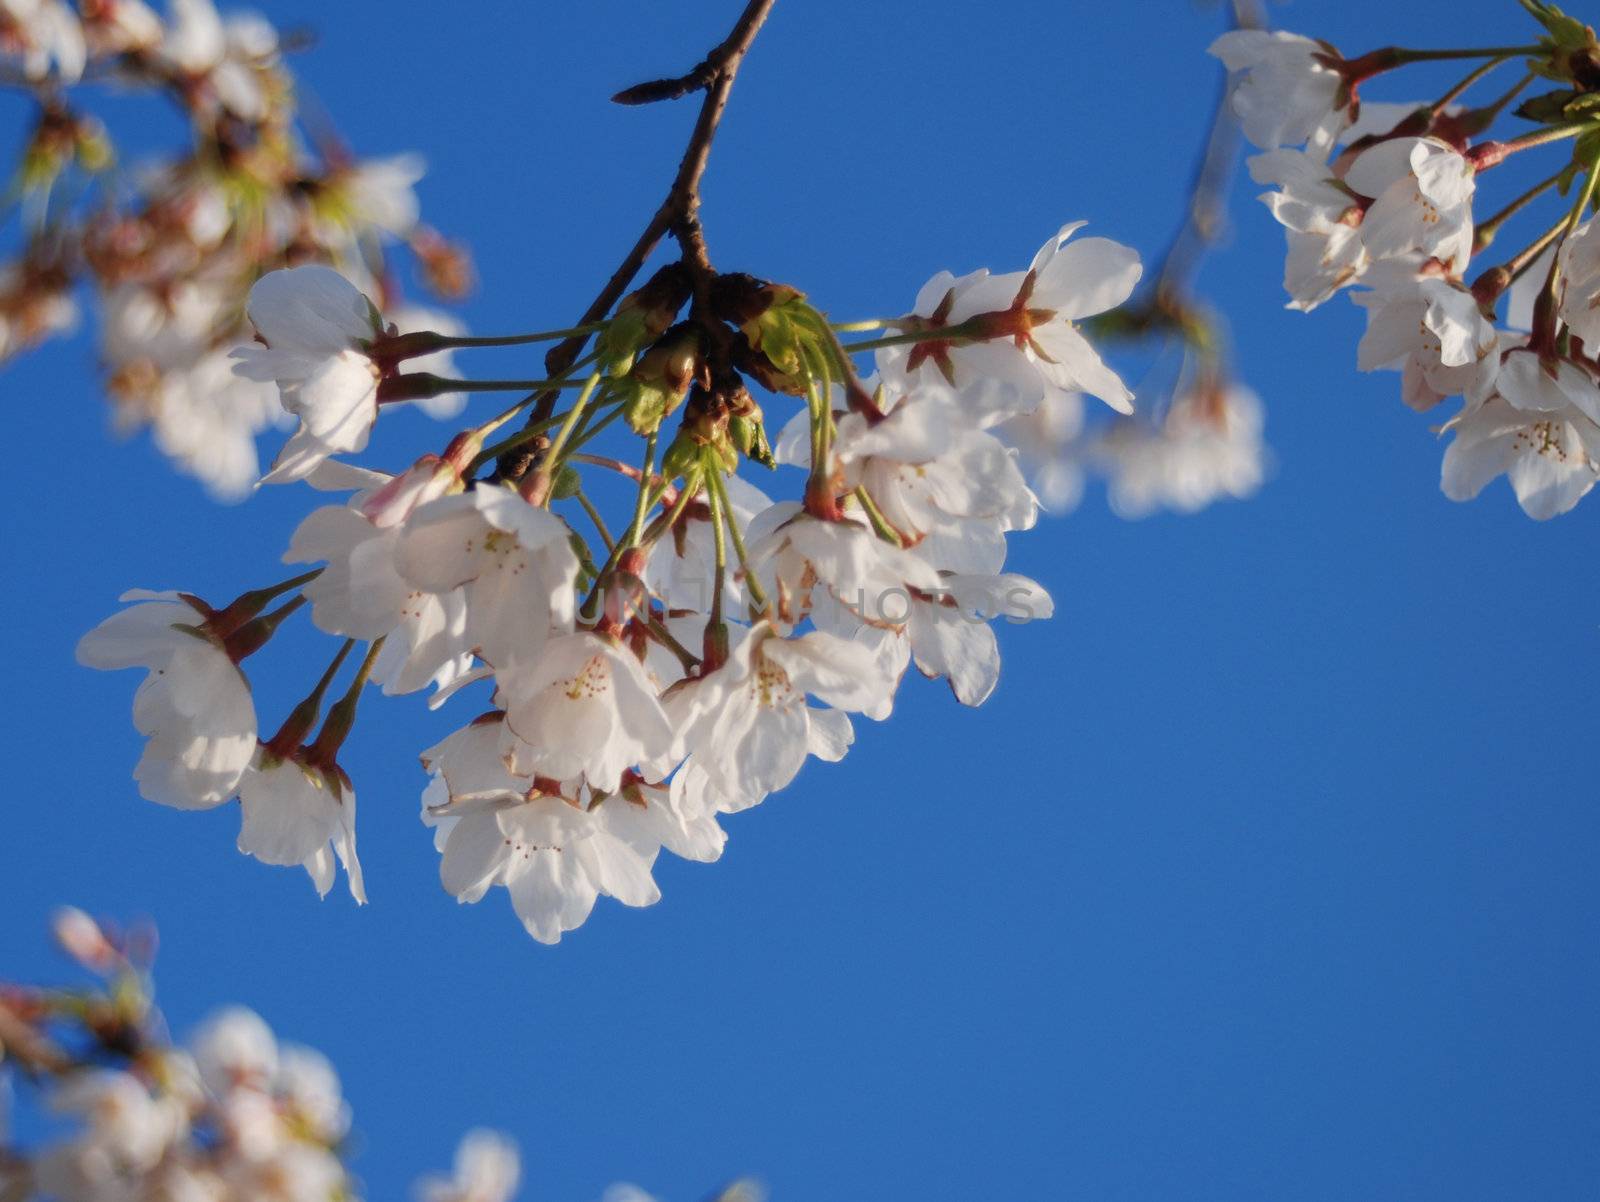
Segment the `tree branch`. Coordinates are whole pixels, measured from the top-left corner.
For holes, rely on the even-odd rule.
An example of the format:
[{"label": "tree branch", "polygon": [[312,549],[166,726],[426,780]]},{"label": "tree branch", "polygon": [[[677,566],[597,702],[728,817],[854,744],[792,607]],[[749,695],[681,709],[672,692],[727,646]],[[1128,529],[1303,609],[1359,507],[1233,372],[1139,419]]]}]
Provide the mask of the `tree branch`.
[{"label": "tree branch", "polygon": [[[671,233],[678,241],[699,294],[712,268],[699,223],[700,185],[732,85],[744,58],[776,0],[750,0],[727,37],[684,76],[647,82],[627,89],[612,98],[619,103],[635,105],[679,98],[697,90],[705,93],[690,139],[668,192],[632,248],[575,325],[585,326],[603,319],[621,297],[665,235]],[[588,340],[588,333],[563,340],[546,354],[546,377],[555,378],[571,368]],[[534,450],[525,446],[499,459],[495,475],[512,480],[526,472],[534,457]],[[547,419],[559,393],[542,393],[528,416],[530,424]]]}]

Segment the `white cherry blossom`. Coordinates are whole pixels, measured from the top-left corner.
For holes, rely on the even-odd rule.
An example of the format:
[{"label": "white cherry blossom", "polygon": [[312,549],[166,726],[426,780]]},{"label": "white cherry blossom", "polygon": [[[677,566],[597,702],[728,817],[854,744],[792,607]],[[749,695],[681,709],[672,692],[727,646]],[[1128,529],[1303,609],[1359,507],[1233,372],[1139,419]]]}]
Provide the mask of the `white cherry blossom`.
[{"label": "white cherry blossom", "polygon": [[299,481],[330,455],[363,450],[377,416],[379,369],[367,350],[382,331],[382,321],[371,301],[339,273],[323,266],[305,266],[268,273],[251,288],[248,313],[262,344],[241,346],[235,352],[238,373],[248,379],[276,382],[284,409],[299,419],[299,426],[263,482]]},{"label": "white cherry blossom", "polygon": [[1367,310],[1367,328],[1358,348],[1358,366],[1364,371],[1395,367],[1402,371],[1402,398],[1412,409],[1425,410],[1451,395],[1465,395],[1471,404],[1482,400],[1494,384],[1500,363],[1498,333],[1480,310],[1478,301],[1460,282],[1407,261],[1394,260],[1376,264],[1362,281],[1371,290],[1352,293],[1352,299]]},{"label": "white cherry blossom", "polygon": [[[680,687],[666,702],[681,734],[676,751],[689,757],[683,773],[700,774],[709,796],[721,810],[731,811],[750,807],[791,782],[809,754],[836,761],[854,738],[845,709],[881,719],[889,714],[897,681],[866,645],[818,630],[786,640],[764,621],[738,635],[727,661],[705,676]],[[820,710],[806,702],[809,694],[832,708]]]},{"label": "white cherry blossom", "polygon": [[852,520],[823,520],[803,511],[797,503],[780,502],[756,519],[749,533],[751,566],[767,596],[776,603],[781,620],[793,625],[820,601],[831,599],[869,622],[881,622],[885,600],[905,597],[909,588],[936,589],[940,580],[937,570],[924,559],[879,537],[868,526]]},{"label": "white cherry blossom", "polygon": [[992,275],[983,270],[958,279],[942,272],[920,291],[913,314],[935,325],[956,326],[985,314],[993,315],[981,341],[941,343],[936,339],[878,351],[878,368],[891,389],[906,390],[942,379],[959,390],[974,380],[993,380],[1013,386],[1025,408],[1056,391],[1078,391],[1093,394],[1121,412],[1132,412],[1132,395],[1074,324],[1122,304],[1142,275],[1137,252],[1110,239],[1095,237],[1070,240],[1084,222],[1066,224],[1038,251],[1028,271]]},{"label": "white cherry blossom", "polygon": [[1458,149],[1435,137],[1402,137],[1383,141],[1357,154],[1346,169],[1343,183],[1364,197],[1373,198],[1359,225],[1362,243],[1373,259],[1392,258],[1414,252],[1439,260],[1456,273],[1463,271],[1472,252],[1474,227],[1471,207],[1476,183],[1476,170]]},{"label": "white cherry blossom", "polygon": [[263,1019],[251,1010],[235,1005],[211,1015],[192,1036],[189,1043],[201,1081],[214,1097],[222,1097],[241,1085],[264,1091],[279,1069],[279,1051],[276,1037]]},{"label": "white cherry blossom", "polygon": [[[1582,339],[1590,355],[1600,351],[1600,222],[1591,219],[1574,228],[1561,244],[1559,255],[1561,288],[1559,315],[1576,338]],[[1545,276],[1534,269],[1526,278],[1543,281]]]},{"label": "white cherry blossom", "polygon": [[501,752],[514,772],[565,780],[581,776],[597,790],[615,793],[626,769],[661,757],[671,745],[673,732],[640,659],[628,647],[593,633],[581,631],[552,638],[535,660],[518,660],[496,674],[506,713],[506,738]]},{"label": "white cherry blossom", "polygon": [[1327,60],[1338,61],[1338,55],[1329,44],[1285,31],[1233,30],[1218,37],[1208,49],[1235,75],[1228,101],[1247,139],[1264,150],[1310,142],[1317,147],[1329,147],[1351,118],[1353,98],[1345,92],[1343,76]]},{"label": "white cherry blossom", "polygon": [[1339,183],[1323,158],[1300,150],[1278,149],[1250,158],[1248,168],[1255,183],[1273,185],[1279,190],[1262,194],[1259,198],[1285,228],[1288,247],[1283,286],[1290,296],[1289,308],[1310,311],[1359,278],[1370,264],[1369,253],[1358,229],[1363,216],[1359,201]]},{"label": "white cherry blossom", "polygon": [[462,1139],[456,1151],[453,1176],[448,1177],[428,1176],[418,1183],[420,1202],[509,1202],[515,1193],[521,1174],[520,1158],[516,1145],[499,1132],[480,1129],[468,1132]]},{"label": "white cherry blossom", "polygon": [[238,849],[268,864],[305,867],[321,897],[329,893],[335,874],[335,856],[345,868],[351,895],[359,905],[367,902],[361,867],[356,850],[355,821],[356,796],[348,778],[339,769],[311,762],[301,752],[282,757],[263,745],[242,778],[238,788],[242,817]]},{"label": "white cherry blossom", "polygon": [[134,774],[143,798],[181,809],[211,808],[231,798],[256,749],[257,719],[249,685],[221,642],[204,628],[208,615],[179,593],[131,590],[120,599],[133,604],[87,633],[77,645],[77,662],[98,669],[145,668],[149,672],[134,700],[134,726],[149,739]]},{"label": "white cherry blossom", "polygon": [[1575,407],[1534,413],[1514,407],[1497,394],[1478,407],[1466,409],[1444,427],[1455,435],[1444,455],[1441,481],[1444,494],[1455,501],[1473,500],[1492,479],[1506,475],[1525,514],[1542,521],[1569,511],[1600,480],[1600,426]]},{"label": "white cherry blossom", "polygon": [[87,47],[83,27],[77,15],[63,0],[0,0],[0,62],[10,59],[20,62],[24,75],[30,80],[41,81],[53,74],[63,83],[75,83],[81,78],[87,61]]},{"label": "white cherry blossom", "polygon": [[460,677],[471,664],[465,641],[466,602],[460,592],[432,593],[418,588],[400,576],[395,557],[404,523],[419,506],[460,489],[460,477],[454,465],[429,455],[404,473],[353,497],[348,504],[322,507],[309,514],[299,525],[283,558],[288,563],[326,562],[327,568],[304,588],[316,626],[329,633],[364,640],[389,637],[372,674],[391,694],[411,691],[432,681],[442,686]]},{"label": "white cherry blossom", "polygon": [[1045,398],[1032,413],[1019,414],[994,427],[993,434],[1017,453],[1019,466],[1043,509],[1053,514],[1066,514],[1077,507],[1085,487],[1084,453],[1085,405],[1081,393],[1061,392]]},{"label": "white cherry blossom", "polygon": [[963,705],[976,706],[987,700],[998,683],[1001,663],[998,642],[990,619],[1019,623],[1053,616],[1053,600],[1038,582],[1014,573],[976,576],[946,574],[940,593],[913,597],[906,640],[915,666],[928,678],[946,678],[954,695]]},{"label": "white cherry blossom", "polygon": [[1266,477],[1267,454],[1262,440],[1263,410],[1255,394],[1239,385],[1214,385],[1188,390],[1174,398],[1167,413],[1157,425],[1132,421],[1116,424],[1096,443],[1096,458],[1108,475],[1108,498],[1117,515],[1137,519],[1164,507],[1180,513],[1193,513],[1222,497],[1245,498],[1257,491]]},{"label": "white cherry blossom", "polygon": [[461,902],[477,902],[496,884],[507,889],[518,917],[535,940],[551,944],[586,920],[598,896],[605,893],[630,906],[650,906],[660,897],[650,872],[669,824],[624,794],[589,797],[581,780],[564,783],[541,777],[513,775],[500,750],[506,740],[504,717],[495,715],[461,730],[424,755],[424,763],[439,775],[424,797],[424,820],[437,827],[436,843],[441,851],[441,884]]},{"label": "white cherry blossom", "polygon": [[468,492],[437,498],[418,507],[407,517],[393,552],[399,575],[415,588],[441,596],[461,589],[466,605],[464,640],[496,668],[538,656],[552,632],[572,629],[576,606],[574,583],[579,564],[570,544],[571,530],[559,517],[532,505],[510,489],[481,483]]}]

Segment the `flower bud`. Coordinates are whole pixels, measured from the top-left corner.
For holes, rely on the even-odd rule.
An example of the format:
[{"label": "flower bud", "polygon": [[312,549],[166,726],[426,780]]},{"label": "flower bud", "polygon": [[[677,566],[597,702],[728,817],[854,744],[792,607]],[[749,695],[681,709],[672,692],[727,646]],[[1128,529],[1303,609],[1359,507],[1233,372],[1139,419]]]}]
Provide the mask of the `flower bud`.
[{"label": "flower bud", "polygon": [[765,432],[763,412],[741,383],[736,390],[723,395],[728,409],[728,429],[732,442],[741,455],[770,469],[777,466]]},{"label": "flower bud", "polygon": [[624,404],[624,416],[635,433],[648,434],[658,429],[662,420],[681,404],[691,385],[703,381],[706,371],[703,355],[703,334],[699,325],[685,322],[669,330],[646,351],[622,382],[627,398]]},{"label": "flower bud", "polygon": [[680,263],[673,263],[661,269],[643,285],[621,301],[612,317],[595,341],[601,369],[614,376],[627,375],[633,367],[633,358],[640,350],[659,338],[669,329],[692,292],[687,273]]},{"label": "flower bud", "polygon": [[64,951],[83,967],[102,975],[110,973],[123,963],[123,957],[96,921],[83,911],[71,906],[62,906],[52,916],[52,933]]}]

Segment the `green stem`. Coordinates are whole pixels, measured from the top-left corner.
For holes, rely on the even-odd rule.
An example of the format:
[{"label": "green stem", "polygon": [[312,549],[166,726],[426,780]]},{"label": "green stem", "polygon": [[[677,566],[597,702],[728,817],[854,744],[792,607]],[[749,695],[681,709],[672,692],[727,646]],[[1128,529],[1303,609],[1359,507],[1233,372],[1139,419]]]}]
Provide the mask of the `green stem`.
[{"label": "green stem", "polygon": [[648,437],[640,474],[638,494],[632,519],[626,537],[627,545],[632,546],[636,544],[643,529],[644,518],[650,504],[650,494],[653,489],[653,483],[659,431],[652,431]]},{"label": "green stem", "polygon": [[526,426],[514,434],[483,449],[471,460],[467,473],[469,477],[484,465],[497,459],[503,454],[533,440],[550,428],[566,420],[569,414],[564,412]]},{"label": "green stem", "polygon": [[714,482],[720,473],[713,466],[707,474],[707,495],[711,513],[711,522],[714,542],[715,562],[713,592],[707,624],[714,626],[720,625],[723,620],[723,597],[726,581],[727,552],[721,496]]},{"label": "green stem", "polygon": [[711,471],[708,480],[708,488],[716,493],[728,534],[734,546],[735,554],[744,573],[746,587],[755,606],[764,610],[767,605],[767,600],[751,566],[743,535],[733,511],[725,480],[719,471]]},{"label": "green stem", "polygon": [[1539,348],[1542,353],[1553,339],[1561,280],[1560,247],[1580,223],[1600,181],[1600,155],[1590,165],[1583,187],[1579,190],[1561,231],[1556,252],[1552,257],[1545,284],[1535,304],[1533,328],[1530,334],[1530,346]]},{"label": "green stem", "polygon": [[[587,420],[570,441],[568,455],[590,442],[624,414],[624,404],[619,403],[591,426]],[[593,410],[590,416],[599,411]]]},{"label": "green stem", "polygon": [[842,351],[852,354],[893,346],[932,340],[955,340],[975,335],[982,332],[971,320],[959,324],[910,330],[874,339],[842,344]]},{"label": "green stem", "polygon": [[581,489],[573,495],[593,524],[607,549],[608,554],[616,548],[616,541],[611,535],[602,515],[585,493]]},{"label": "green stem", "polygon": [[557,432],[545,460],[545,466],[552,465],[557,461],[570,437],[577,422],[586,410],[589,403],[602,378],[602,373],[597,370],[590,374],[566,420]]},{"label": "green stem", "polygon": [[887,520],[864,486],[858,486],[853,494],[863,507],[875,532],[880,538],[897,546],[903,545],[903,540]]},{"label": "green stem", "polygon": [[590,334],[604,327],[605,322],[597,322],[586,325],[564,329],[506,336],[460,336],[438,335],[436,345],[439,349],[510,346],[558,340]]},{"label": "green stem", "polygon": [[1473,253],[1476,254],[1487,248],[1498,234],[1500,226],[1507,220],[1545,192],[1556,185],[1566,173],[1568,168],[1564,167],[1551,176],[1536,184],[1514,199],[1493,215],[1477,225],[1475,233]]},{"label": "green stem", "polygon": [[1492,59],[1476,67],[1432,104],[1429,108],[1435,113],[1440,112],[1482,78],[1509,60],[1508,56],[1501,56]]}]

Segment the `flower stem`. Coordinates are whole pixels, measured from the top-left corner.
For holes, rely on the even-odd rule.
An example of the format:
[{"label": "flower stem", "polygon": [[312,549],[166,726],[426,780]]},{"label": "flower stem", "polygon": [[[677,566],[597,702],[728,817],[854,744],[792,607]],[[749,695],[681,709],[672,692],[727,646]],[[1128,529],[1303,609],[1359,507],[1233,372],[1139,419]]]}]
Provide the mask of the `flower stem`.
[{"label": "flower stem", "polygon": [[294,707],[277,732],[266,744],[271,753],[281,758],[290,755],[299,748],[319,717],[324,697],[335,676],[357,640],[346,639],[310,693]]},{"label": "flower stem", "polygon": [[558,431],[552,443],[543,466],[554,464],[565,447],[578,421],[585,411],[602,378],[602,373],[596,369],[587,379],[573,407],[568,413],[566,420]]},{"label": "flower stem", "polygon": [[1583,188],[1579,189],[1569,213],[1558,236],[1557,251],[1552,257],[1545,283],[1535,304],[1533,327],[1528,344],[1543,353],[1553,347],[1561,286],[1561,267],[1560,248],[1580,223],[1600,181],[1600,155],[1590,165]]},{"label": "flower stem", "polygon": [[376,659],[386,640],[381,637],[371,643],[355,676],[343,697],[332,706],[315,741],[307,750],[307,760],[325,767],[331,767],[335,762],[338,750],[351,730],[362,690],[367,682]]},{"label": "flower stem", "polygon": [[602,328],[605,322],[593,322],[585,325],[563,329],[506,336],[458,336],[438,335],[437,348],[442,349],[511,346],[550,341],[555,341],[590,334]]},{"label": "flower stem", "polygon": [[707,497],[711,512],[711,522],[714,542],[715,564],[713,590],[707,626],[720,626],[723,621],[723,597],[726,581],[727,554],[722,502],[716,483],[720,473],[715,467],[706,474]]},{"label": "flower stem", "polygon": [[708,487],[717,497],[718,504],[737,558],[744,574],[745,584],[754,605],[763,610],[767,607],[767,600],[751,566],[743,535],[733,511],[725,480],[720,472],[712,471],[708,477]]},{"label": "flower stem", "polygon": [[543,420],[526,425],[516,433],[483,449],[471,461],[466,475],[470,476],[483,466],[511,450],[533,440],[550,428],[566,420],[568,414],[564,412]]},{"label": "flower stem", "polygon": [[897,546],[903,545],[903,539],[887,520],[865,487],[858,485],[853,494],[864,510],[875,532],[880,538]]},{"label": "flower stem", "polygon": [[1438,113],[1458,98],[1479,80],[1509,60],[1509,56],[1499,56],[1477,66],[1462,79],[1429,106],[1432,111]]},{"label": "flower stem", "polygon": [[1497,165],[1513,154],[1557,141],[1579,136],[1592,130],[1600,129],[1600,122],[1588,120],[1545,127],[1505,142],[1490,141],[1478,144],[1465,154],[1476,170],[1484,170]]},{"label": "flower stem", "polygon": [[599,534],[609,554],[614,551],[617,545],[608,528],[601,514],[586,494],[581,489],[573,495],[587,515]]},{"label": "flower stem", "polygon": [[1514,199],[1493,215],[1477,225],[1474,240],[1473,254],[1480,253],[1492,243],[1503,223],[1549,189],[1556,185],[1566,173],[1568,168],[1564,167],[1544,180],[1536,184]]},{"label": "flower stem", "polygon": [[658,440],[658,431],[652,431],[648,437],[639,479],[639,488],[633,515],[626,537],[628,546],[636,545],[642,531],[645,515],[651,502],[650,497]]}]

